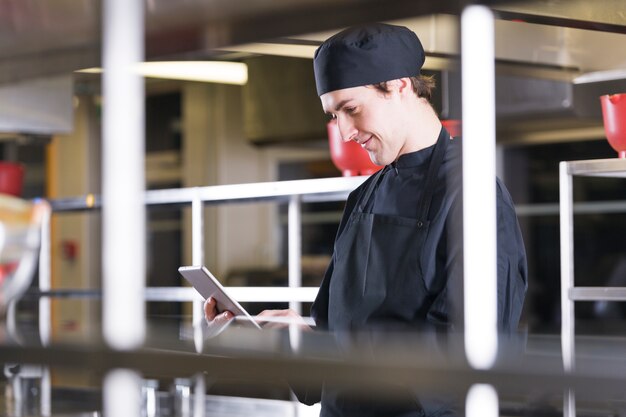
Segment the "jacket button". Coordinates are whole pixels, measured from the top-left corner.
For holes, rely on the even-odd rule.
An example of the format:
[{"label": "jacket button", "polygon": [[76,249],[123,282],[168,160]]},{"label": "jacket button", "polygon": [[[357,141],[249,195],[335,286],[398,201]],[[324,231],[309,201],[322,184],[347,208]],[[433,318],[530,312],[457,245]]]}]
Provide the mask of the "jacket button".
[{"label": "jacket button", "polygon": [[421,220],[417,222],[417,224],[418,228],[422,228],[423,227],[423,223]]}]

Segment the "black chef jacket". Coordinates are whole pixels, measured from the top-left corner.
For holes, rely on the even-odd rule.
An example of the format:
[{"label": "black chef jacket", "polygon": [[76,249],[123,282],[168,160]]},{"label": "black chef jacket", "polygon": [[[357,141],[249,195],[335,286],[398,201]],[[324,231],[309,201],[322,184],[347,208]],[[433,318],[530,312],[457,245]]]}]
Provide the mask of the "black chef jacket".
[{"label": "black chef jacket", "polygon": [[[371,177],[348,197],[343,217],[337,234],[335,252],[326,273],[311,312],[319,328],[335,331],[373,329],[410,329],[421,330],[450,328],[461,317],[462,303],[462,217],[461,138],[450,140],[448,132],[442,127],[439,140],[448,140],[442,163],[438,170],[427,220],[429,224],[417,255],[420,273],[412,277],[399,277],[390,272],[387,277],[380,276],[384,293],[374,301],[365,297],[358,285],[337,286],[333,279],[355,279],[333,275],[337,258],[337,244],[357,207],[364,213],[371,213],[401,219],[416,219],[418,205],[423,196],[428,169],[435,146],[400,156],[397,161],[383,168],[380,178]],[[527,286],[527,271],[525,249],[511,197],[501,181],[496,179],[497,191],[498,327],[501,332],[515,331],[518,325]],[[349,409],[341,409],[347,402],[325,389],[326,399],[322,398],[322,416],[344,415],[429,415],[423,410],[417,413],[386,410],[381,414],[368,405],[361,407],[353,402]],[[366,317],[355,317],[354,311],[344,311],[344,303],[337,302],[337,294],[340,290],[343,297],[355,297],[351,305],[365,306]],[[306,404],[320,400],[314,392],[309,391],[305,397],[298,395]],[[378,182],[367,202],[362,201],[365,191],[374,181]],[[393,246],[393,234],[389,234],[389,245]],[[422,280],[419,284],[412,285],[415,280]],[[398,256],[406,256],[402,253],[394,254]],[[377,285],[369,281],[367,285]]]},{"label": "black chef jacket", "polygon": [[[450,141],[438,174],[438,181],[429,214],[430,226],[419,259],[423,279],[428,290],[427,298],[412,300],[412,305],[392,299],[385,301],[384,309],[391,310],[384,315],[389,318],[380,322],[386,326],[402,325],[413,325],[419,328],[426,324],[450,326],[454,317],[460,317],[460,298],[462,283],[462,217],[461,138],[455,138]],[[496,179],[497,191],[498,321],[498,329],[503,332],[516,331],[519,322],[527,285],[527,267],[525,249],[514,206],[510,194],[500,179]],[[429,162],[434,146],[422,150],[402,155],[397,161],[383,168],[382,177],[365,210],[373,213],[415,219],[418,203],[421,198]],[[311,311],[318,327],[330,330],[340,330],[329,319],[329,292],[336,254],[332,258]],[[349,195],[335,241],[340,239],[349,217],[366,188],[374,180],[374,175]],[[443,127],[440,135],[449,135]],[[366,326],[374,323],[365,321]]]}]

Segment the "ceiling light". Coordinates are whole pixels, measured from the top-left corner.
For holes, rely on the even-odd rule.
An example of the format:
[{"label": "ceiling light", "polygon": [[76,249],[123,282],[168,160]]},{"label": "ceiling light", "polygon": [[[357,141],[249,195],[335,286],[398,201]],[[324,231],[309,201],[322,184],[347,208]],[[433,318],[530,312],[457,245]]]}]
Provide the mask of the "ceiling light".
[{"label": "ceiling light", "polygon": [[[165,61],[163,62],[144,62],[137,65],[136,69],[138,74],[148,78],[172,79],[189,81],[208,82],[231,84],[242,85],[246,84],[248,76],[247,71],[247,65],[243,63],[220,61]],[[91,68],[77,71],[83,73],[102,73],[102,68]]]}]

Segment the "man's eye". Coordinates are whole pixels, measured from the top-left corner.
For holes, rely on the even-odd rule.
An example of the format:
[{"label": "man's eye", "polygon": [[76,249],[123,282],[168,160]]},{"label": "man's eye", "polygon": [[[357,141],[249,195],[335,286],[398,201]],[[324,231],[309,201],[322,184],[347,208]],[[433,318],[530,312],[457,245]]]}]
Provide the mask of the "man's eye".
[{"label": "man's eye", "polygon": [[347,114],[351,114],[355,113],[356,109],[355,107],[348,107],[344,109]]},{"label": "man's eye", "polygon": [[330,114],[328,113],[326,114],[329,120],[334,120],[336,119],[336,115],[334,114]]}]

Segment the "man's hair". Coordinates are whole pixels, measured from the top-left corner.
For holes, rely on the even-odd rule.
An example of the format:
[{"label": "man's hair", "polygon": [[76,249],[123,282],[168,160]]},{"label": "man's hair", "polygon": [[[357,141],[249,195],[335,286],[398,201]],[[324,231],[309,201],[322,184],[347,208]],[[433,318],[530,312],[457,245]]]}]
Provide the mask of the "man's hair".
[{"label": "man's hair", "polygon": [[[434,76],[417,75],[419,76],[414,76],[408,78],[410,78],[413,90],[417,96],[421,98],[426,98],[429,102],[432,96],[432,92],[435,88],[435,81]],[[373,84],[374,88],[386,94],[390,92],[390,91],[387,85],[387,81],[379,83]]]}]

